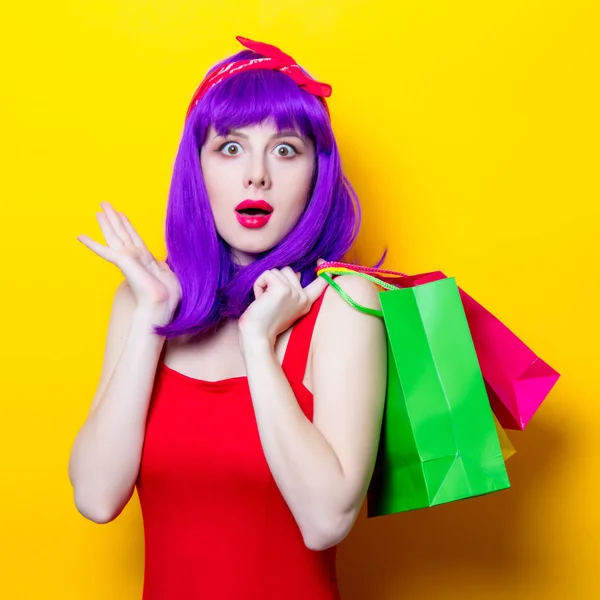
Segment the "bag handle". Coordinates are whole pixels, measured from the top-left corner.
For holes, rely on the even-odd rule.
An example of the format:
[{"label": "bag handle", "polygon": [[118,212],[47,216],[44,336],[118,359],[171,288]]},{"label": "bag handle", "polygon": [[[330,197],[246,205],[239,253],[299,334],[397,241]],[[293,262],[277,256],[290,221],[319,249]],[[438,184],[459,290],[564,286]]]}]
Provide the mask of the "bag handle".
[{"label": "bag handle", "polygon": [[330,268],[334,268],[338,269],[343,268],[360,273],[368,273],[373,275],[377,274],[386,277],[404,277],[409,276],[405,273],[371,267],[335,261],[328,261],[320,265],[320,269]]},{"label": "bag handle", "polygon": [[379,310],[370,308],[362,305],[354,301],[333,279],[330,275],[355,275],[366,279],[388,290],[397,290],[401,288],[380,280],[368,274],[356,272],[345,267],[339,268],[321,266],[317,271],[318,276],[326,280],[329,285],[334,288],[339,295],[352,307],[364,313],[383,318],[383,312]]}]

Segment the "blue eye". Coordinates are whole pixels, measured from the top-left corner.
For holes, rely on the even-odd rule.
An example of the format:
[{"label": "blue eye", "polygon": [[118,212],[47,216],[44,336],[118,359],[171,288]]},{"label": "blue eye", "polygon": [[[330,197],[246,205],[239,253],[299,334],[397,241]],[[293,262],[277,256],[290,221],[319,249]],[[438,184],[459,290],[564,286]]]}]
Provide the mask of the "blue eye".
[{"label": "blue eye", "polygon": [[231,141],[227,141],[223,145],[219,147],[219,151],[223,153],[227,156],[234,156],[239,154],[242,149],[241,145],[239,143]]},{"label": "blue eye", "polygon": [[292,144],[286,143],[278,144],[275,149],[275,153],[279,156],[284,158],[296,155],[298,152],[296,148]]}]

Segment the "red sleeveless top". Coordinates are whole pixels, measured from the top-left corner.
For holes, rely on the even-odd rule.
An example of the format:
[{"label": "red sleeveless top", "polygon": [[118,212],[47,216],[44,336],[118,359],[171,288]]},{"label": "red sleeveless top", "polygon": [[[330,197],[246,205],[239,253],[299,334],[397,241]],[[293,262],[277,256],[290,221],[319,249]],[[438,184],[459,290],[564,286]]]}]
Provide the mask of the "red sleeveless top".
[{"label": "red sleeveless top", "polygon": [[[336,546],[321,552],[310,550],[305,545],[299,528],[272,476],[262,448],[246,376],[210,382],[186,376],[168,367],[160,360],[150,405],[137,488],[144,523],[145,545],[145,568],[143,600],[339,600],[336,572]],[[303,412],[313,421],[313,397],[303,384],[312,332],[323,297],[323,293],[307,314],[296,322],[290,335],[282,366]]]}]

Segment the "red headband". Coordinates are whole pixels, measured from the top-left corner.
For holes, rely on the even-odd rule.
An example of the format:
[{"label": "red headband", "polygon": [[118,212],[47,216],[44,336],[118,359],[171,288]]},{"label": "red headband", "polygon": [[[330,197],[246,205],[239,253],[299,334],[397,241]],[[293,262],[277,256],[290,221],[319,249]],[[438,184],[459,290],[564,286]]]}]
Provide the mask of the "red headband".
[{"label": "red headband", "polygon": [[234,75],[243,72],[257,69],[276,70],[284,73],[293,79],[298,86],[311,94],[320,98],[329,116],[329,112],[325,97],[330,97],[332,89],[330,85],[318,82],[304,73],[294,59],[275,46],[251,40],[240,36],[235,37],[243,46],[264,56],[264,58],[256,58],[228,63],[214,73],[208,75],[202,82],[194,94],[187,111],[186,120],[200,99],[217,84]]}]

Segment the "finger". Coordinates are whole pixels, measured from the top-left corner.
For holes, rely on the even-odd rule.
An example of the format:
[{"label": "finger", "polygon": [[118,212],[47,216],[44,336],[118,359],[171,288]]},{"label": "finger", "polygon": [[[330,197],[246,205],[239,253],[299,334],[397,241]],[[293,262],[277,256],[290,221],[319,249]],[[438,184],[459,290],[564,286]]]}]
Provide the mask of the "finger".
[{"label": "finger", "polygon": [[99,243],[84,235],[77,236],[77,240],[87,247],[102,258],[113,264],[117,264],[115,262],[116,257],[114,251]]},{"label": "finger", "polygon": [[124,245],[121,239],[117,234],[114,229],[111,222],[108,218],[106,214],[102,212],[97,212],[96,215],[98,222],[108,246],[114,249],[122,249]]},{"label": "finger", "polygon": [[327,261],[321,258],[319,258],[316,263],[317,267],[320,267],[320,265],[326,262],[328,262]]},{"label": "finger", "polygon": [[288,285],[288,281],[284,274],[279,270],[277,269],[271,269],[270,271],[277,279],[279,281],[285,285]]},{"label": "finger", "polygon": [[101,202],[100,204],[104,211],[108,220],[112,226],[116,234],[124,245],[133,245],[133,242],[125,228],[119,215],[109,202]]},{"label": "finger", "polygon": [[260,275],[255,282],[253,288],[256,300],[268,290],[268,288],[278,284],[280,281],[278,277],[271,270],[267,270]]},{"label": "finger", "polygon": [[302,287],[299,280],[298,274],[293,271],[290,267],[285,267],[279,272],[285,276],[288,281],[295,290],[302,291]]},{"label": "finger", "polygon": [[273,275],[275,279],[274,285],[279,287],[279,289],[295,289],[295,288],[287,277],[278,269],[271,269],[270,271]]},{"label": "finger", "polygon": [[129,235],[132,242],[135,246],[151,254],[141,237],[135,229],[125,214],[121,212],[118,212],[124,227]]},{"label": "finger", "polygon": [[318,298],[321,296],[321,295],[329,285],[325,279],[319,276],[314,281],[307,285],[304,289],[311,304]]}]

